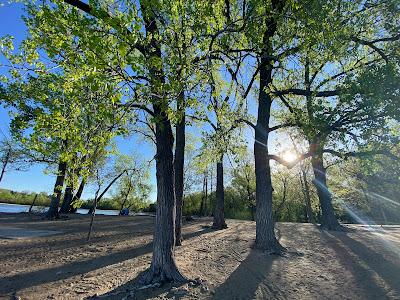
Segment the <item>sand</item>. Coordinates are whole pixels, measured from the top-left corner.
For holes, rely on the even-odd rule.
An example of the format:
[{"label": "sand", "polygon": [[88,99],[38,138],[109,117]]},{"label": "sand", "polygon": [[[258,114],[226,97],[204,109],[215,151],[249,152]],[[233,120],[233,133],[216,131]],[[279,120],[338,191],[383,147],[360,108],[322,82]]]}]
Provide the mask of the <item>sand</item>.
[{"label": "sand", "polygon": [[171,284],[140,289],[135,278],[150,265],[152,246],[152,233],[154,218],[143,216],[96,216],[93,238],[87,244],[86,237],[90,217],[82,215],[72,215],[69,220],[45,221],[36,216],[25,214],[0,214],[0,229],[8,227],[41,231],[58,231],[57,235],[35,236],[13,239],[0,238],[0,299],[239,299],[400,299],[400,226],[375,227],[371,232],[367,226],[347,225],[351,232],[324,232],[309,224],[283,223],[276,224],[281,243],[289,249],[285,257],[272,256],[252,248],[255,236],[255,222],[228,220],[228,230],[214,231],[204,226],[211,224],[210,218],[184,224],[184,244],[176,249],[176,262],[187,277],[201,281],[200,285],[187,284],[175,287]]}]

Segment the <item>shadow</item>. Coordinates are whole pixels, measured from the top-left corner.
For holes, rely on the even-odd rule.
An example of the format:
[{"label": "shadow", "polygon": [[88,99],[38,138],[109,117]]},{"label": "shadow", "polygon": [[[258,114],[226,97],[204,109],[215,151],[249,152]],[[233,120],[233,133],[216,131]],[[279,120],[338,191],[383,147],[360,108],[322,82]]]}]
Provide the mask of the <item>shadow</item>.
[{"label": "shadow", "polygon": [[[76,261],[60,266],[15,275],[1,278],[0,281],[0,294],[9,294],[24,288],[24,289],[38,285],[57,281],[69,278],[77,275],[81,275],[100,268],[115,264],[144,255],[152,252],[152,242],[143,246],[114,253],[82,261]],[[201,230],[193,233],[183,234],[184,239],[190,239],[205,233],[209,231]]]},{"label": "shadow", "polygon": [[[142,299],[155,298],[161,294],[166,293],[168,294],[167,297],[176,299],[183,298],[187,299],[187,295],[181,295],[181,296],[171,293],[170,291],[172,287],[177,285],[173,283],[166,283],[159,287],[151,287],[141,290],[142,284],[140,281],[140,275],[143,273],[140,273],[133,279],[98,297],[89,297],[85,299],[124,299],[132,292],[134,292],[134,297],[131,299]],[[209,228],[203,228],[203,229],[193,232],[183,234],[183,242],[188,241],[193,238],[204,234],[219,231]]]},{"label": "shadow", "polygon": [[141,247],[118,252],[111,254],[83,261],[75,261],[69,264],[51,268],[44,269],[22,274],[18,274],[0,279],[0,293],[10,293],[17,290],[64,279],[74,276],[83,274],[100,268],[134,258],[151,252],[152,248],[152,242]]},{"label": "shadow", "polygon": [[[113,233],[97,235],[95,231],[91,237],[90,242],[87,242],[87,231],[82,233],[76,233],[72,232],[44,237],[38,237],[33,240],[19,240],[20,243],[24,241],[29,242],[29,247],[33,249],[40,249],[44,248],[48,251],[56,251],[61,250],[64,252],[69,249],[85,247],[91,245],[97,245],[103,243],[112,244],[119,241],[126,240],[127,236],[141,237],[140,236],[152,235],[153,231],[151,230],[143,230],[143,226],[138,225],[123,229],[124,232]],[[14,243],[9,245],[2,245],[0,248],[1,249],[0,258],[5,258],[9,256],[9,252],[12,251],[14,256],[22,255],[26,254],[26,248],[21,245],[21,248],[16,250]],[[64,243],[68,239],[68,244]],[[109,232],[107,230],[102,232]]]},{"label": "shadow", "polygon": [[[400,295],[400,258],[398,253],[393,254],[397,256],[393,261],[390,261],[383,256],[382,254],[375,251],[368,247],[363,243],[352,238],[345,234],[333,234],[338,239],[345,245],[369,268],[377,273],[384,281],[387,284]],[[367,241],[364,243],[369,244],[369,242]]]},{"label": "shadow", "polygon": [[183,244],[185,240],[189,240],[190,239],[198,236],[204,234],[212,232],[216,231],[215,230],[210,228],[203,228],[203,229],[196,231],[188,233],[184,233],[182,234],[183,242]]},{"label": "shadow", "polygon": [[[374,272],[376,272],[385,282],[387,284],[398,293],[400,290],[400,270],[398,266],[394,266],[392,262],[387,261],[382,255],[370,249],[360,242],[356,241],[343,232],[326,232],[322,231],[321,236],[327,241],[329,245],[336,253],[338,258],[346,269],[351,272],[357,284],[364,293],[362,296],[363,299],[388,299],[388,294],[384,287],[380,286],[374,277]],[[349,250],[358,257],[354,258],[349,252]]]},{"label": "shadow", "polygon": [[261,295],[258,294],[257,297],[268,299],[276,295],[267,292],[271,290],[268,285],[270,283],[266,280],[271,270],[274,260],[281,259],[279,256],[268,255],[261,251],[255,249],[251,249],[248,255],[225,281],[217,288],[212,296],[212,299],[252,299],[256,298],[257,290],[261,287],[260,291]]}]

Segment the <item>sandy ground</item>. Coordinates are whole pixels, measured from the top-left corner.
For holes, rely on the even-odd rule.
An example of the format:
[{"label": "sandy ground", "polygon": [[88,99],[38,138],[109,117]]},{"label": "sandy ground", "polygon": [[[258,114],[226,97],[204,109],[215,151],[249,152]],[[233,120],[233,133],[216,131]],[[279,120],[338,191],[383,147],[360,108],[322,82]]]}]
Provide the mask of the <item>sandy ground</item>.
[{"label": "sandy ground", "polygon": [[135,279],[138,274],[149,266],[152,248],[152,233],[154,218],[141,216],[134,217],[98,216],[95,222],[95,231],[90,244],[85,241],[89,222],[89,217],[76,215],[67,220],[57,221],[43,221],[40,217],[23,214],[0,214],[0,227],[23,228],[33,230],[50,230],[62,232],[51,236],[27,237],[16,239],[0,239],[0,299],[200,299],[400,299],[400,226],[377,227],[375,231],[368,231],[366,227],[351,225],[348,233],[322,232],[312,225],[283,223],[277,225],[281,243],[290,250],[285,257],[272,256],[251,248],[256,234],[254,222],[228,220],[228,230],[213,231],[203,226],[210,224],[210,220],[202,220],[184,224],[184,244],[176,249],[177,264],[187,277],[200,279],[203,284],[196,286],[192,285],[153,287],[139,290]]}]

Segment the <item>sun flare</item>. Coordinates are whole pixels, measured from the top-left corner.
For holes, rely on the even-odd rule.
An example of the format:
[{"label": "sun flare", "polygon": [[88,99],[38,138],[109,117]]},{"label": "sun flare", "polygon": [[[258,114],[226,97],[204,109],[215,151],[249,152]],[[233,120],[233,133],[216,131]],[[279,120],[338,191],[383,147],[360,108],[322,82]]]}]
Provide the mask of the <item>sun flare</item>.
[{"label": "sun flare", "polygon": [[296,153],[292,151],[288,150],[282,153],[284,154],[282,156],[284,160],[288,162],[292,162],[296,160],[298,157]]}]

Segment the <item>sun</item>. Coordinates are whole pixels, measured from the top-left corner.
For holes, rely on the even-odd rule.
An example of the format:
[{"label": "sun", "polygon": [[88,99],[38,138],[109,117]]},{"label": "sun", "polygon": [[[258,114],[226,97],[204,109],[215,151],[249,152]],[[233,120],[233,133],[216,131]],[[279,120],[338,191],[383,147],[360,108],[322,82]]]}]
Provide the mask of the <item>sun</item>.
[{"label": "sun", "polygon": [[286,150],[288,151],[283,152],[282,156],[285,161],[287,162],[291,162],[295,161],[298,157],[296,153],[290,150]]}]

